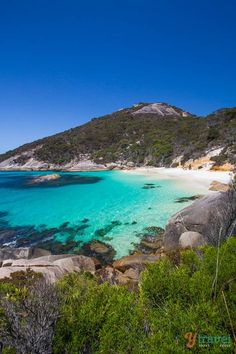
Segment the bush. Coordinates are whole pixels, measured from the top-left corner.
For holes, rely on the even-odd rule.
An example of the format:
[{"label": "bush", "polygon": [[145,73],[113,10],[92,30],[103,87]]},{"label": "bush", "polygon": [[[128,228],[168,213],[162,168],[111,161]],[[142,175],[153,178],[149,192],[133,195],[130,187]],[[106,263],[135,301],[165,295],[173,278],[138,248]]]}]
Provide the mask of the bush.
[{"label": "bush", "polygon": [[42,354],[51,353],[52,349],[52,336],[53,338],[55,324],[58,317],[59,303],[58,295],[55,288],[51,285],[47,284],[43,279],[35,283],[34,286],[24,292],[19,293],[17,297],[13,297],[5,296],[1,298],[0,327],[0,336],[2,344],[5,346],[5,353],[11,349],[16,349],[18,353],[26,354],[30,353],[35,354]]},{"label": "bush", "polygon": [[89,279],[85,276],[79,276],[76,274],[70,274],[58,285],[62,295],[63,301],[61,312],[61,318],[57,326],[54,349],[55,353],[120,353],[134,353],[137,348],[142,345],[145,334],[142,313],[134,293],[130,293],[126,288],[117,286],[109,286],[108,284],[98,285],[94,279]]},{"label": "bush", "polygon": [[[4,283],[0,283],[0,293],[2,297],[1,319],[6,319],[1,324],[1,332],[5,339],[5,353],[14,353],[14,348],[20,353],[51,353],[52,332],[47,332],[41,341],[41,349],[34,350],[35,339],[42,329],[35,319],[35,313],[39,313],[37,309],[41,308],[43,315],[56,313],[46,310],[50,307],[58,309],[60,315],[54,332],[53,347],[53,353],[68,354],[86,353],[107,354],[144,354],[189,353],[186,343],[185,335],[190,332],[194,335],[217,336],[226,336],[230,335],[232,340],[235,331],[236,315],[236,237],[231,237],[218,249],[213,247],[205,246],[196,252],[189,250],[182,252],[178,256],[164,257],[156,263],[149,265],[142,274],[138,289],[134,292],[129,291],[126,287],[106,284],[99,285],[95,277],[88,274],[73,273],[66,276],[56,285],[60,300],[60,307],[58,307],[58,300],[54,301],[52,296],[44,294],[39,302],[35,286],[30,280],[26,287],[21,288],[9,282],[7,286],[26,291],[8,299],[14,312],[8,311],[9,307],[4,306],[7,297],[6,288],[2,291]],[[218,345],[209,345],[209,348],[202,347],[196,342],[192,349],[191,353],[232,353],[233,345],[223,348]],[[28,346],[26,351],[22,350],[22,343],[12,335],[12,324],[16,319],[21,337]],[[20,314],[25,313],[19,305],[27,301],[27,316],[22,318]],[[44,308],[35,306],[40,303]],[[53,328],[57,317],[50,328]]]},{"label": "bush", "polygon": [[[202,249],[202,254],[197,256],[195,252],[191,251],[186,251],[181,254],[181,260],[179,266],[174,265],[170,260],[164,259],[156,264],[152,264],[143,272],[140,293],[144,305],[148,310],[153,335],[150,340],[157,345],[164,343],[162,347],[163,353],[172,351],[178,348],[180,353],[184,351],[185,340],[183,334],[188,332],[197,333],[202,335],[223,336],[230,333],[233,340],[233,330],[229,318],[226,307],[227,306],[230,314],[232,323],[236,324],[236,238],[232,237],[220,247],[219,255],[216,248],[207,246]],[[219,353],[219,347],[211,347],[211,353]],[[202,349],[198,347],[196,353],[204,352],[205,348]],[[219,261],[219,265],[218,274],[216,269],[217,257]],[[225,352],[231,353],[232,348],[226,348]],[[224,296],[227,301],[227,305],[224,300]]]}]

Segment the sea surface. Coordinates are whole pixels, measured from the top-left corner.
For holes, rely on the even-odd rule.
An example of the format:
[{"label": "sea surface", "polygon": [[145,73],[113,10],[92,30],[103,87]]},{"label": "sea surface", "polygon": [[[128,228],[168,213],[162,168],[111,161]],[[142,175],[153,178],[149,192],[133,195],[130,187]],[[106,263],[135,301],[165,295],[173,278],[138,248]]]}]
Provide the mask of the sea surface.
[{"label": "sea surface", "polygon": [[32,178],[43,175],[49,172],[0,172],[0,246],[7,245],[19,247],[34,245],[44,247],[55,248],[55,252],[72,252],[78,249],[83,244],[95,239],[105,242],[113,246],[116,252],[116,258],[126,255],[134,248],[134,244],[139,242],[142,235],[145,231],[145,227],[154,226],[164,227],[171,215],[187,205],[191,202],[176,203],[177,198],[193,196],[198,191],[186,189],[172,180],[158,180],[151,177],[128,174],[121,171],[102,171],[100,172],[85,172],[61,173],[61,179],[37,185],[32,184]]}]

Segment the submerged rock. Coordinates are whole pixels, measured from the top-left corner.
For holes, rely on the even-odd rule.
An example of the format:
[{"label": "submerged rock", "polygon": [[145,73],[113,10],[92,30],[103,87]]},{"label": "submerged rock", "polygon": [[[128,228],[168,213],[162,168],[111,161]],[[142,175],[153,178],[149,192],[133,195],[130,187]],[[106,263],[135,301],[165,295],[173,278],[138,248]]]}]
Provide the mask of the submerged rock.
[{"label": "submerged rock", "polygon": [[[13,226],[6,220],[0,220],[0,246],[9,246],[18,248],[21,247],[32,247],[32,246],[46,249],[54,253],[66,253],[73,252],[74,248],[78,247],[80,242],[76,241],[75,242],[76,236],[83,236],[84,232],[90,225],[87,223],[82,223],[78,225],[72,225],[71,226],[69,222],[65,222],[58,227],[47,228],[47,225],[41,225],[37,228],[33,225],[17,226]],[[59,242],[57,238],[59,235],[63,235],[63,239],[67,239],[65,243]]]},{"label": "submerged rock", "polygon": [[113,228],[122,224],[120,221],[116,220],[114,221],[113,221],[109,224],[103,228],[96,230],[94,235],[96,236],[94,237],[102,237],[106,235],[110,232]]},{"label": "submerged rock", "polygon": [[175,202],[176,203],[185,203],[191,201],[193,201],[202,197],[202,195],[193,195],[195,196],[185,197],[181,197],[176,199]]},{"label": "submerged rock", "polygon": [[156,226],[152,226],[144,228],[143,233],[137,234],[141,239],[140,243],[136,244],[135,245],[135,251],[138,251],[144,254],[150,254],[154,253],[162,247],[162,239],[164,231],[165,230],[160,227]]},{"label": "submerged rock", "polygon": [[141,188],[144,189],[150,189],[159,188],[162,186],[156,185],[153,183],[145,183],[143,187]]},{"label": "submerged rock", "polygon": [[74,239],[69,239],[64,243],[58,241],[53,239],[50,240],[39,244],[39,246],[51,252],[56,255],[70,253],[75,253],[79,246],[80,246],[81,242],[73,240]]},{"label": "submerged rock", "polygon": [[90,245],[90,250],[99,254],[107,254],[109,251],[109,247],[105,244],[98,241],[93,241]]},{"label": "submerged rock", "polygon": [[160,239],[156,238],[151,241],[142,240],[136,247],[137,250],[145,254],[152,254],[154,251],[154,253],[162,247],[162,239]]},{"label": "submerged rock", "polygon": [[179,239],[182,234],[188,231],[192,231],[200,233],[203,237],[205,243],[215,246],[217,246],[219,241],[221,241],[225,239],[235,231],[236,221],[236,193],[233,189],[226,192],[220,192],[203,197],[174,215],[169,221],[166,227],[163,240],[164,248],[167,250],[174,250],[179,248]]},{"label": "submerged rock", "polygon": [[1,183],[1,187],[16,189],[41,188],[54,188],[63,187],[73,185],[94,184],[100,182],[104,178],[96,176],[84,176],[77,174],[62,173],[61,175],[57,174],[52,174],[34,177],[22,176],[18,177],[10,176],[5,182]]},{"label": "submerged rock", "polygon": [[153,185],[145,185],[141,188],[144,189],[152,189],[157,188]]},{"label": "submerged rock", "polygon": [[158,226],[149,226],[144,228],[145,233],[148,233],[148,235],[156,236],[164,233],[165,230],[162,228]]},{"label": "submerged rock", "polygon": [[8,216],[9,213],[6,211],[0,211],[0,218],[4,218],[4,217]]},{"label": "submerged rock", "polygon": [[85,244],[79,249],[78,253],[89,257],[94,257],[98,259],[101,263],[102,265],[111,264],[113,261],[114,257],[116,253],[112,246],[99,241],[92,241],[92,242]]},{"label": "submerged rock", "polygon": [[30,184],[38,184],[46,182],[53,180],[56,180],[62,177],[58,174],[48,174],[50,175],[45,175],[38,177],[33,178],[29,183]]},{"label": "submerged rock", "polygon": [[80,222],[85,223],[89,222],[89,219],[87,218],[85,218]]}]

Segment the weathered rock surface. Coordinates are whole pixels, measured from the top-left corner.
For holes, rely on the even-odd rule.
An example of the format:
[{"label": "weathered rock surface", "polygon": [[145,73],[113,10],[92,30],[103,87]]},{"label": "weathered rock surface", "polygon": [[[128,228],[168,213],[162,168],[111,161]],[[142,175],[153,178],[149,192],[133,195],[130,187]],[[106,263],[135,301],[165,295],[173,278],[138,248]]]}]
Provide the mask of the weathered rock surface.
[{"label": "weathered rock surface", "polygon": [[205,244],[205,241],[203,235],[198,232],[190,231],[188,231],[181,234],[179,241],[179,246],[181,249],[190,248],[195,248],[201,246]]},{"label": "weathered rock surface", "polygon": [[146,265],[150,263],[155,263],[160,257],[159,255],[155,255],[137,254],[133,254],[135,255],[125,256],[118,260],[113,263],[113,267],[116,269],[123,271],[127,270],[129,268],[142,268]]},{"label": "weathered rock surface", "polygon": [[163,245],[166,250],[174,250],[179,248],[179,239],[182,234],[188,231],[194,231],[200,233],[203,237],[205,243],[216,246],[220,237],[220,241],[221,241],[227,238],[232,233],[236,223],[236,193],[233,189],[226,192],[220,192],[206,196],[196,201],[191,205],[185,208],[173,216],[172,217],[166,227],[163,239]]},{"label": "weathered rock surface", "polygon": [[10,260],[21,259],[30,259],[38,257],[50,255],[52,253],[48,251],[43,249],[31,247],[22,247],[18,248],[6,247],[0,249],[0,263],[5,260],[12,259]]},{"label": "weathered rock surface", "polygon": [[103,243],[96,241],[95,241],[91,243],[90,246],[91,251],[93,251],[100,254],[105,254],[109,252],[109,247]]},{"label": "weathered rock surface", "polygon": [[159,116],[163,116],[186,117],[192,115],[190,114],[189,113],[179,109],[177,109],[173,106],[171,106],[165,103],[151,103],[153,104],[149,104],[137,110],[133,113],[132,112],[133,115],[140,114],[156,114]]},{"label": "weathered rock surface", "polygon": [[[6,171],[15,170],[57,170],[79,171],[102,170],[107,168],[104,164],[98,164],[91,160],[90,155],[86,154],[81,154],[79,157],[64,165],[50,164],[43,161],[39,161],[34,155],[35,150],[40,149],[41,145],[40,145],[35,149],[31,149],[27,151],[20,154],[17,154],[1,162],[0,163],[0,170]],[[24,161],[18,161],[19,158],[26,160]]]},{"label": "weathered rock surface", "polygon": [[104,265],[111,264],[116,253],[112,246],[107,244],[100,241],[92,241],[92,242],[85,244],[80,248],[79,253],[85,256],[98,258],[97,259]]},{"label": "weathered rock surface", "polygon": [[117,284],[118,284],[118,277],[123,275],[123,273],[117,270],[110,266],[107,266],[97,271],[96,274],[98,278],[100,283],[108,282],[108,283],[112,285]]},{"label": "weathered rock surface", "polygon": [[120,285],[124,285],[137,284],[139,280],[140,274],[140,270],[137,268],[130,268],[123,273],[120,271],[110,266],[108,266],[96,272],[96,274],[98,278],[101,283],[105,282],[109,282],[111,284]]},{"label": "weathered rock surface", "polygon": [[25,259],[7,260],[3,261],[2,267],[0,269],[0,279],[7,277],[9,277],[11,273],[18,271],[26,271],[27,268],[29,268],[36,272],[42,273],[46,280],[53,283],[62,277],[65,273],[85,271],[94,274],[95,272],[95,263],[92,258],[79,255],[50,255],[31,259]]},{"label": "weathered rock surface", "polygon": [[212,183],[210,185],[209,190],[214,191],[218,191],[225,192],[229,190],[230,188],[230,186],[228,184],[222,183],[218,181],[212,181]]}]

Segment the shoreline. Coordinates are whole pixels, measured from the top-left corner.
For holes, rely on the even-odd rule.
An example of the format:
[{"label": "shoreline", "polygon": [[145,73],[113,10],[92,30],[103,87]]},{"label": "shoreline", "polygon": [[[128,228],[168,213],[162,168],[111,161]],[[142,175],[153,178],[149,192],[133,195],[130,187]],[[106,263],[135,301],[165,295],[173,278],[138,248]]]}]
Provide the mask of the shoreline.
[{"label": "shoreline", "polygon": [[25,172],[58,173],[62,173],[69,172],[67,173],[90,172],[115,171],[122,172],[128,174],[139,175],[158,180],[164,179],[165,180],[174,180],[181,187],[192,189],[196,189],[199,193],[208,194],[213,192],[209,190],[210,185],[213,181],[217,181],[221,183],[229,184],[233,177],[234,173],[231,171],[215,171],[202,169],[200,170],[190,170],[184,169],[180,167],[148,167],[144,166],[140,167],[132,167],[124,166],[124,168],[117,168],[119,167],[111,168],[101,168],[101,167],[89,169],[47,169],[43,170],[37,169],[0,169],[0,172]]},{"label": "shoreline", "polygon": [[233,173],[229,171],[228,172],[224,171],[198,170],[186,170],[178,167],[174,168],[158,167],[142,167],[138,168],[135,168],[131,170],[121,170],[121,172],[129,174],[146,176],[145,177],[159,180],[163,179],[168,180],[174,180],[179,186],[191,189],[196,189],[198,193],[209,194],[214,192],[209,190],[210,185],[213,181],[217,181],[221,183],[229,184],[233,177]]}]

